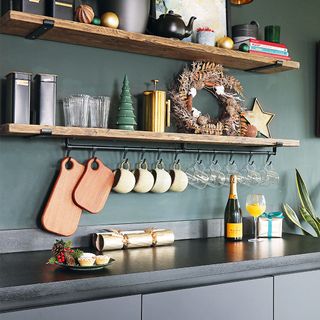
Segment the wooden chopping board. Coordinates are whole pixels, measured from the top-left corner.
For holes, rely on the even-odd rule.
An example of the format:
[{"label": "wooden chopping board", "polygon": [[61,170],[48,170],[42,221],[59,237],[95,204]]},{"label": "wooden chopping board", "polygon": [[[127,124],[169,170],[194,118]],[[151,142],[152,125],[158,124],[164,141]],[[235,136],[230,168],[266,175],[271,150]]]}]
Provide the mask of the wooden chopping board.
[{"label": "wooden chopping board", "polygon": [[[73,199],[76,204],[87,211],[91,213],[97,213],[102,210],[106,202],[112,188],[114,180],[114,174],[109,168],[104,165],[102,161],[96,158],[92,158],[87,161],[85,171],[83,175],[77,185],[74,191],[73,195]],[[94,165],[98,168],[93,168]]]},{"label": "wooden chopping board", "polygon": [[[74,159],[67,157],[62,160],[58,177],[55,183],[45,208],[41,220],[43,228],[50,232],[64,236],[70,236],[75,232],[78,226],[82,210],[82,209],[73,202],[72,195],[74,189],[85,170],[85,166],[79,163]],[[72,167],[66,168],[67,163]]]}]

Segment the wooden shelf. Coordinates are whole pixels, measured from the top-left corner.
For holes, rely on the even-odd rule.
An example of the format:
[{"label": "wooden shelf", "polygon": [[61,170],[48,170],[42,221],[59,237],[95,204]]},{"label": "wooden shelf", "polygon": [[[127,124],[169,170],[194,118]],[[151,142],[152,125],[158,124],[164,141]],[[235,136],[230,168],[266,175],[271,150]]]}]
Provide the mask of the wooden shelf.
[{"label": "wooden shelf", "polygon": [[258,69],[257,72],[264,73],[271,73],[299,69],[300,65],[299,62],[291,61],[283,61],[281,66],[275,66],[277,60],[272,58],[242,52],[234,50],[228,50],[215,47],[186,42],[154,36],[128,32],[99,26],[91,25],[70,21],[15,11],[8,11],[0,20],[0,33],[25,37],[36,30],[43,25],[43,19],[49,19],[54,21],[54,27],[43,34],[39,39],[47,40],[114,50],[168,58],[191,61],[194,60],[206,60],[221,64],[225,67],[243,70],[247,70],[264,67],[271,67],[266,69]]},{"label": "wooden shelf", "polygon": [[299,140],[279,139],[252,138],[244,137],[235,137],[191,134],[179,133],[158,133],[142,131],[131,131],[111,129],[84,128],[74,127],[52,126],[31,125],[19,124],[5,124],[0,126],[0,134],[7,136],[26,136],[49,135],[53,137],[60,138],[96,139],[107,140],[115,140],[153,142],[182,143],[201,144],[224,145],[242,147],[240,146],[263,147],[281,146],[286,147],[298,147],[300,144]]}]

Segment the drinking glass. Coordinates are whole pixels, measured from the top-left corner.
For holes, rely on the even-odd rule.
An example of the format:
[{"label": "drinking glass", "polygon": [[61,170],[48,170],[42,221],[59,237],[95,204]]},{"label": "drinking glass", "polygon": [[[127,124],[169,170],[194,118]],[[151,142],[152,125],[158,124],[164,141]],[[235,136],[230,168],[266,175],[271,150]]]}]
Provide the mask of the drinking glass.
[{"label": "drinking glass", "polygon": [[261,184],[262,180],[261,178],[261,174],[257,171],[256,166],[253,162],[247,164],[246,169],[247,173],[246,177],[247,183],[249,186],[255,186]]},{"label": "drinking glass", "polygon": [[266,163],[263,170],[261,170],[262,184],[262,185],[266,186],[275,185],[279,183],[280,178],[278,173],[274,169],[272,163],[272,161],[268,162],[270,163]]},{"label": "drinking glass", "polygon": [[247,241],[252,242],[257,242],[262,241],[262,239],[258,239],[257,232],[257,219],[260,215],[264,213],[266,209],[266,201],[264,195],[260,194],[249,194],[246,199],[246,209],[251,216],[253,216],[254,220],[254,238]]},{"label": "drinking glass", "polygon": [[218,162],[218,160],[215,160],[214,162],[213,160],[209,168],[210,169],[205,170],[205,172],[208,176],[209,177],[208,184],[209,187],[220,187],[224,185],[225,185],[227,179],[225,175],[222,171],[221,167]]},{"label": "drinking glass", "polygon": [[65,124],[66,126],[79,127],[88,127],[89,113],[88,104],[90,96],[86,95],[72,95],[68,97],[67,97],[63,100],[63,104]]},{"label": "drinking glass", "polygon": [[201,160],[197,160],[193,166],[189,168],[186,172],[189,182],[190,185],[198,189],[205,189],[207,185],[209,180],[209,176],[206,174],[204,166]]},{"label": "drinking glass", "polygon": [[245,184],[244,182],[245,178],[240,172],[240,171],[235,161],[236,160],[232,160],[230,158],[226,166],[225,175],[227,177],[225,180],[225,185],[227,186],[229,183],[229,178],[232,174],[233,175],[237,176],[237,179],[240,184]]},{"label": "drinking glass", "polygon": [[106,96],[99,96],[95,97],[90,97],[89,102],[90,124],[91,127],[100,128],[106,128],[108,127],[108,123],[110,107],[110,97]]}]

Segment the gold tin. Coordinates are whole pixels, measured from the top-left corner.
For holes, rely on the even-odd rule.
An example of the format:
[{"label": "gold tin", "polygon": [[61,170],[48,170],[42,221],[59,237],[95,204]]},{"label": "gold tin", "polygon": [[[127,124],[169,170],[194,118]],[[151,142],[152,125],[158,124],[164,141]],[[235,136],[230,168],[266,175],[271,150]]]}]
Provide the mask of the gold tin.
[{"label": "gold tin", "polygon": [[153,80],[155,86],[155,90],[151,91],[144,91],[144,99],[143,122],[143,130],[147,131],[158,132],[160,133],[165,132],[165,128],[170,126],[170,109],[171,107],[170,100],[166,100],[166,92],[164,91],[156,90],[156,85],[159,80]]}]

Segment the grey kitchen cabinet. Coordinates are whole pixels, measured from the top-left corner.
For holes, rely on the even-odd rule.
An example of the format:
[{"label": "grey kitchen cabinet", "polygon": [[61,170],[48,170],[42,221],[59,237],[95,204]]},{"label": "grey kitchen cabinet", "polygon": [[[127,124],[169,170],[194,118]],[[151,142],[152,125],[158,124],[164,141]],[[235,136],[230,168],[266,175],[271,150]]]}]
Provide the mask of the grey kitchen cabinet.
[{"label": "grey kitchen cabinet", "polygon": [[232,320],[236,319],[241,320],[273,320],[273,277],[228,283],[166,292],[142,295],[142,320],[161,320],[165,319],[176,320],[193,320],[197,319],[206,320]]},{"label": "grey kitchen cabinet", "polygon": [[0,313],[0,320],[46,320],[69,319],[86,320],[90,319],[101,320],[122,320],[126,319],[135,320],[141,320],[141,296],[140,295],[116,298],[100,300],[64,305],[19,311],[6,313]]},{"label": "grey kitchen cabinet", "polygon": [[320,273],[318,269],[317,271],[311,271],[275,276],[274,279],[274,313],[275,315],[274,320],[299,320],[303,319],[308,320],[313,320],[320,319],[319,304]]}]

